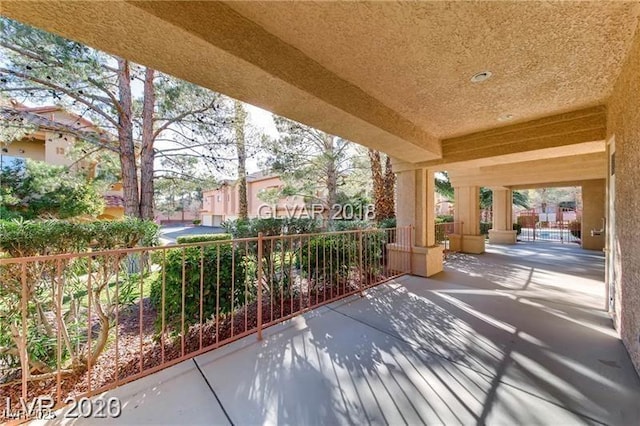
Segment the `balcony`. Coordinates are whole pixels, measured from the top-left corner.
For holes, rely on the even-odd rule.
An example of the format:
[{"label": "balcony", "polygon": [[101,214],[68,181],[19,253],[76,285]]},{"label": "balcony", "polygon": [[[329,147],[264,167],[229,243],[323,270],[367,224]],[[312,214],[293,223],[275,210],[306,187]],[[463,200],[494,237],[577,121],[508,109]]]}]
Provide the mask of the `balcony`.
[{"label": "balcony", "polygon": [[[604,308],[603,257],[596,252],[585,251],[569,245],[523,243],[508,249],[491,245],[483,256],[452,253],[447,256],[446,271],[430,279],[395,273],[367,281],[360,265],[335,280],[347,287],[318,287],[319,277],[306,283],[304,268],[298,265],[299,292],[293,285],[293,298],[275,298],[288,304],[271,303],[272,280],[263,278],[262,295],[262,328],[237,309],[237,338],[215,344],[216,329],[224,328],[224,320],[210,322],[200,341],[183,345],[180,333],[172,350],[165,350],[161,371],[155,372],[148,350],[141,359],[134,346],[133,369],[117,371],[135,371],[137,375],[118,378],[120,383],[141,375],[135,366],[142,365],[144,377],[96,396],[92,400],[116,398],[122,406],[119,421],[126,423],[291,424],[399,423],[420,424],[633,424],[640,416],[640,382]],[[285,264],[296,270],[295,253],[285,248],[285,256],[273,250],[265,259],[265,271],[273,258],[276,282]],[[345,248],[354,240],[353,253],[362,237],[363,247],[370,247],[364,234],[340,233]],[[263,240],[263,248],[290,243],[276,237]],[[138,339],[140,324],[130,319],[129,338]],[[251,240],[232,243],[236,250],[251,250]],[[312,250],[304,235],[298,253]],[[335,294],[315,302],[325,288]],[[69,412],[69,407],[57,412],[60,423]],[[187,335],[199,336],[200,327],[193,326]],[[382,255],[378,265],[390,265]],[[261,329],[262,340],[255,338]]]}]

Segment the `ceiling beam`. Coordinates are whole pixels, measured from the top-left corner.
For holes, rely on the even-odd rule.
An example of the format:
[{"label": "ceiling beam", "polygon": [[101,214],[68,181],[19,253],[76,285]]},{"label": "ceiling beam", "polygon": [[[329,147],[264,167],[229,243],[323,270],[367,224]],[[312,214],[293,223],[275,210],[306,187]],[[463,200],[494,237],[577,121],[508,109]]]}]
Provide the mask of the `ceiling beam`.
[{"label": "ceiling beam", "polygon": [[406,168],[417,168],[422,167],[438,170],[464,169],[547,158],[561,157],[576,154],[587,154],[605,151],[606,125],[606,108],[602,106],[595,106],[526,122],[475,133],[454,138],[444,139],[442,143],[442,158],[415,164],[397,162],[396,170],[401,171]]},{"label": "ceiling beam", "polygon": [[512,187],[538,187],[550,184],[556,186],[560,183],[605,178],[607,171],[607,158],[605,152],[530,161],[492,166],[449,171],[449,177],[454,187],[465,186],[480,186],[493,187],[497,186]]}]

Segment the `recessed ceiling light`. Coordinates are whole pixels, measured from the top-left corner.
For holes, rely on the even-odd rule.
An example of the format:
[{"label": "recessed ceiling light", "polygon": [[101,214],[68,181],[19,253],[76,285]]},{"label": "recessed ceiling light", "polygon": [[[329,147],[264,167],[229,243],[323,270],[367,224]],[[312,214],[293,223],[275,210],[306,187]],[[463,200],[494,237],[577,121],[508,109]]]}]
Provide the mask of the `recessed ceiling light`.
[{"label": "recessed ceiling light", "polygon": [[492,73],[489,71],[484,71],[477,73],[471,77],[470,81],[474,83],[479,83],[485,81],[491,77]]},{"label": "recessed ceiling light", "polygon": [[498,116],[498,121],[508,121],[513,119],[514,117],[514,115],[512,114],[505,114],[499,117]]}]

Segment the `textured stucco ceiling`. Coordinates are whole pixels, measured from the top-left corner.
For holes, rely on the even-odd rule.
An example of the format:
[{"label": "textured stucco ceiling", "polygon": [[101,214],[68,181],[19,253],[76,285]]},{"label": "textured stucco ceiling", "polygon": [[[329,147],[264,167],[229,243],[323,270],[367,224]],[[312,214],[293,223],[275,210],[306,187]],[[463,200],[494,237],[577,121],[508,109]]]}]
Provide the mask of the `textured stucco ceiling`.
[{"label": "textured stucco ceiling", "polygon": [[[488,129],[509,130],[543,117],[547,118],[605,104],[636,31],[640,2],[227,2],[205,1],[0,1],[0,10],[4,15],[84,43],[209,88],[381,151],[410,164],[439,165],[462,161],[466,151],[481,152],[485,158],[506,153],[483,148],[505,145],[486,138],[479,142],[477,133]],[[520,138],[517,152],[547,149],[552,138],[554,147],[591,142],[604,139],[588,121],[581,126],[570,123],[555,123],[564,133],[550,125],[535,131],[547,141]],[[469,81],[474,72],[489,70],[494,75],[486,81],[475,85]],[[451,145],[463,145],[456,158],[451,159]],[[497,118],[510,113],[515,119],[501,123]],[[571,138],[559,137],[569,132]]]},{"label": "textured stucco ceiling", "polygon": [[[512,114],[516,122],[602,103],[606,100],[627,53],[637,24],[638,2],[424,2],[408,3],[386,2],[228,2],[232,8],[339,76],[353,84],[437,137],[444,138],[502,125],[497,119],[504,114]],[[472,75],[483,70],[490,70],[494,76],[485,82],[473,84],[469,81]]]}]

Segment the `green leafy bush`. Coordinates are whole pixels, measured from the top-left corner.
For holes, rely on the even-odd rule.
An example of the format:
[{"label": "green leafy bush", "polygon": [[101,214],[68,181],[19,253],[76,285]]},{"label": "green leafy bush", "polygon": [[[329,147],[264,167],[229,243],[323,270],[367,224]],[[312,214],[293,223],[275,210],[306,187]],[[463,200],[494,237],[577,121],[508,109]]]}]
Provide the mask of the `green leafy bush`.
[{"label": "green leafy bush", "polygon": [[355,230],[371,228],[376,226],[376,223],[374,222],[363,220],[336,220],[330,222],[327,228],[327,231],[332,232],[350,231]]},{"label": "green leafy bush", "polygon": [[490,228],[491,230],[493,225],[492,222],[480,222],[480,235],[488,235]]},{"label": "green leafy bush", "polygon": [[201,220],[200,219],[196,219],[191,222],[195,225],[199,225],[201,224]]},{"label": "green leafy bush", "polygon": [[308,218],[289,218],[284,220],[283,233],[287,235],[296,234],[305,234],[316,233],[320,231],[320,223],[316,219]]},{"label": "green leafy bush", "polygon": [[0,171],[0,203],[6,211],[10,213],[1,217],[8,218],[17,216],[27,219],[33,219],[44,216],[54,217],[63,219],[83,215],[96,216],[101,213],[104,207],[104,199],[96,183],[77,173],[70,171],[67,167],[52,165],[27,159],[25,169],[6,167]]},{"label": "green leafy bush", "polygon": [[319,222],[314,219],[304,218],[254,218],[244,220],[240,219],[234,220],[229,220],[222,223],[222,227],[235,238],[244,238],[257,237],[260,232],[265,236],[317,233],[320,228]]},{"label": "green leafy bush", "polygon": [[224,233],[222,234],[203,234],[183,236],[178,237],[175,241],[179,244],[197,243],[202,242],[221,241],[233,239],[231,234]]},{"label": "green leafy bush", "polygon": [[519,223],[513,223],[513,230],[515,230],[517,231],[517,235],[521,235],[522,231],[522,225]]},{"label": "green leafy bush", "polygon": [[[164,307],[165,323],[176,331],[181,324],[183,308],[183,261],[184,263],[184,321],[187,326],[205,321],[215,315],[229,313],[234,305],[236,308],[255,297],[255,286],[247,285],[248,291],[245,295],[245,282],[252,282],[253,275],[247,266],[247,260],[244,256],[244,250],[234,249],[232,243],[221,243],[202,247],[177,248],[168,250],[164,267],[165,278],[164,285]],[[157,326],[161,327],[163,300],[162,296],[163,282],[161,274],[151,283],[151,301],[159,314],[156,322]],[[200,319],[200,302],[202,298],[203,317]],[[202,294],[200,291],[202,271]]]},{"label": "green leafy bush", "polygon": [[437,215],[435,221],[436,224],[441,223],[450,223],[454,222],[454,216],[452,215]]},{"label": "green leafy bush", "polygon": [[[345,234],[321,235],[310,238],[308,245],[304,244],[300,251],[298,266],[307,276],[320,282],[335,282],[337,278],[345,278],[356,266],[359,272],[373,276],[375,276],[381,272],[389,236],[385,231],[367,230],[360,234],[354,233]],[[360,258],[360,243],[362,250],[362,258]],[[360,235],[363,240],[359,242]]]},{"label": "green leafy bush", "polygon": [[387,218],[382,220],[378,222],[378,227],[382,229],[391,228],[396,228],[397,226],[397,221],[395,217],[393,218]]},{"label": "green leafy bush", "polygon": [[148,221],[126,218],[116,221],[73,222],[61,220],[41,220],[25,221],[21,220],[7,221],[0,221],[0,251],[7,253],[11,257],[17,257],[76,252],[81,252],[89,250],[103,250],[133,247],[139,245],[149,246],[157,244],[158,236],[158,224]]},{"label": "green leafy bush", "polygon": [[[119,307],[139,299],[141,295],[135,296],[127,290],[137,287],[137,283],[130,282],[130,270],[146,273],[145,255],[111,253],[106,255],[94,255],[28,262],[24,271],[19,263],[0,265],[0,318],[0,342],[8,353],[16,351],[23,336],[17,336],[10,329],[11,324],[21,324],[23,320],[21,308],[23,300],[22,273],[27,281],[26,320],[28,365],[22,365],[23,360],[17,360],[0,353],[0,364],[14,367],[16,362],[20,363],[20,367],[43,373],[54,367],[56,362],[55,347],[51,342],[56,342],[56,318],[60,318],[68,338],[61,354],[62,361],[73,370],[85,368],[87,359],[94,363],[106,347],[113,324],[112,314]],[[151,222],[132,219],[125,219],[120,221],[100,221],[81,223],[58,220],[34,221],[0,221],[0,250],[5,257],[16,257],[105,250],[153,244],[157,240],[158,226]],[[86,340],[86,327],[89,309],[96,314],[93,319],[97,335],[90,346]],[[59,304],[52,295],[55,287],[63,294],[63,303]],[[120,280],[120,293],[116,298],[111,288],[116,279]]]},{"label": "green leafy bush", "polygon": [[346,277],[351,267],[358,264],[358,249],[357,240],[351,235],[345,234],[329,235],[310,237],[308,249],[306,243],[302,251],[298,262],[298,266],[307,276],[322,282],[334,282],[336,277]]}]

